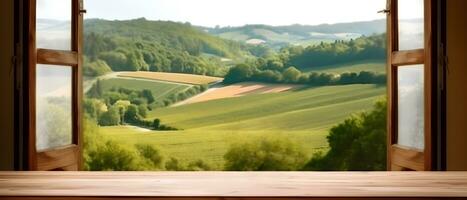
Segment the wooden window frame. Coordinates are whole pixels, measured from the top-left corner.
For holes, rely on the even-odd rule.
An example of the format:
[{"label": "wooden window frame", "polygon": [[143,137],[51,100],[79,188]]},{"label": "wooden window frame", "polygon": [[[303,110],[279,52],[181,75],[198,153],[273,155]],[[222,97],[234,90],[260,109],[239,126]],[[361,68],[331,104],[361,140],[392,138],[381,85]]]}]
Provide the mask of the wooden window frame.
[{"label": "wooden window frame", "polygon": [[[68,0],[72,2],[71,11],[71,50],[69,51],[46,49],[37,49],[36,44],[36,0],[27,1],[29,9],[28,40],[28,64],[28,71],[29,87],[28,92],[29,100],[28,104],[29,108],[28,153],[27,161],[29,170],[37,170],[41,171],[52,170],[72,170],[76,171],[81,169],[82,157],[81,151],[82,141],[81,135],[82,115],[81,109],[82,93],[82,32],[83,18],[81,13],[82,7],[82,0]],[[36,72],[37,64],[62,65],[70,66],[72,70],[72,143],[65,146],[38,151],[36,147]]]},{"label": "wooden window frame", "polygon": [[[82,165],[82,113],[81,109],[82,93],[82,34],[83,18],[81,14],[83,7],[83,0],[72,0],[72,47],[71,51],[64,51],[36,48],[36,0],[27,1],[29,6],[28,49],[28,76],[29,86],[28,93],[29,99],[28,103],[29,111],[28,149],[27,160],[29,170],[80,170]],[[431,12],[432,0],[424,0],[424,26],[425,38],[424,49],[405,51],[397,51],[397,26],[393,25],[397,22],[397,0],[388,0],[388,12],[387,22],[388,30],[387,34],[388,40],[388,63],[387,67],[388,73],[388,121],[387,125],[388,137],[387,142],[388,146],[387,157],[388,170],[432,170],[432,129],[433,117],[431,113],[432,107],[432,68],[430,60],[432,56],[431,48],[432,42],[432,17]],[[72,123],[72,145],[40,151],[36,151],[36,114],[35,95],[36,63],[45,64],[72,66]],[[422,152],[397,145],[397,119],[397,99],[397,68],[402,65],[424,64],[424,75],[425,81],[424,85],[425,107],[425,148]]]},{"label": "wooden window frame", "polygon": [[[424,0],[424,49],[398,51],[398,7],[397,2],[401,0],[388,0],[388,5],[389,11],[387,19],[388,53],[387,65],[388,83],[388,116],[387,131],[388,135],[387,142],[387,164],[389,171],[411,170],[422,171],[428,171],[432,170],[432,125],[433,121],[432,110],[432,18],[432,0]],[[402,146],[397,144],[397,122],[398,110],[397,99],[398,95],[397,76],[397,70],[405,65],[413,65],[416,64],[423,64],[424,66],[424,150],[419,150]]]}]

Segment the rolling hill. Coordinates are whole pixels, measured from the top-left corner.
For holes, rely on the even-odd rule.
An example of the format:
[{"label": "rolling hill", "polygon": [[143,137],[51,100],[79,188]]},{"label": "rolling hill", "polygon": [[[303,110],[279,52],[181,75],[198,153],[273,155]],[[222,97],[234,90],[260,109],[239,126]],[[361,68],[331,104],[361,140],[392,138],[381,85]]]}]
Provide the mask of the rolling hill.
[{"label": "rolling hill", "polygon": [[277,48],[289,45],[305,45],[303,46],[318,44],[321,42],[332,42],[336,40],[348,40],[357,38],[364,35],[382,34],[386,31],[386,20],[374,20],[374,21],[343,23],[332,24],[310,25],[303,25],[297,24],[286,26],[251,25],[247,25],[239,27],[225,27],[209,28],[199,27],[212,34],[220,36],[222,38],[249,43],[253,40],[256,41],[263,41],[262,44]]},{"label": "rolling hill", "polygon": [[[253,25],[248,25],[237,27],[217,27],[213,28],[203,27],[198,27],[200,29],[223,38],[248,43],[254,41],[258,44],[264,44],[270,47],[277,48],[289,45],[300,45],[305,46],[318,44],[321,42],[333,42],[336,40],[348,40],[357,38],[363,36],[368,36],[376,34],[381,34],[386,32],[386,20],[384,19],[378,20],[357,22],[329,24],[313,25],[303,25],[297,24],[285,26]],[[403,20],[403,23],[410,26],[419,27],[423,23],[419,20]]]},{"label": "rolling hill", "polygon": [[183,91],[191,87],[191,85],[165,82],[146,80],[142,79],[122,78],[112,78],[110,79],[102,80],[101,82],[103,91],[105,92],[109,91],[114,88],[117,89],[122,87],[128,89],[136,90],[140,90],[147,89],[152,91],[152,93],[156,99],[162,99],[178,92]]},{"label": "rolling hill", "polygon": [[175,131],[156,131],[142,130],[138,128],[117,126],[111,127],[101,127],[100,132],[122,144],[132,145],[138,143],[152,144],[158,146],[167,157],[174,157],[188,161],[202,159],[217,166],[223,166],[223,156],[231,144],[245,140],[250,140],[257,137],[264,137],[283,136],[302,145],[310,157],[313,152],[327,147],[326,138],[329,128],[343,120],[350,115],[371,108],[374,101],[383,96],[386,88],[373,85],[349,85],[347,86],[330,86],[314,88],[308,88],[294,91],[270,94],[262,94],[250,95],[234,98],[215,100],[174,107],[156,109],[150,112],[150,117],[160,118],[164,124],[168,124],[185,130]]},{"label": "rolling hill", "polygon": [[185,23],[186,24],[168,21],[151,21],[143,18],[119,21],[115,21],[96,19],[91,19],[85,20],[84,27],[84,34],[94,33],[111,37],[115,36],[119,38],[119,40],[144,41],[148,41],[181,51],[186,51],[192,54],[208,53],[224,57],[244,56],[245,52],[240,44],[232,41],[222,39],[211,35],[205,32],[195,28],[189,24]]}]

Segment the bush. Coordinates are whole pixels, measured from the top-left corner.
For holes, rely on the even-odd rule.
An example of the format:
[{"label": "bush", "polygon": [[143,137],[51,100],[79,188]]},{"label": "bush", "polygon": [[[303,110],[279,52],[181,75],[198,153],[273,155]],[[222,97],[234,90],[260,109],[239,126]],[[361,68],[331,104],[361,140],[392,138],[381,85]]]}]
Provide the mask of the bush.
[{"label": "bush", "polygon": [[210,171],[214,169],[212,165],[203,160],[199,159],[195,161],[193,161],[188,164],[187,171]]},{"label": "bush", "polygon": [[135,146],[137,151],[138,151],[140,156],[141,156],[149,161],[153,169],[156,168],[156,169],[160,169],[162,165],[163,161],[163,157],[158,149],[151,145],[147,144],[136,144]]},{"label": "bush", "polygon": [[214,169],[214,167],[205,161],[201,159],[200,159],[190,162],[187,164],[177,159],[178,158],[171,157],[169,161],[165,163],[165,166],[166,170],[171,171],[209,171]]},{"label": "bush", "polygon": [[165,163],[165,166],[166,170],[171,171],[185,171],[186,167],[186,166],[182,165],[184,164],[182,163],[177,159],[173,157],[171,157],[170,160]]},{"label": "bush", "polygon": [[86,114],[83,121],[84,143],[83,148],[84,168],[85,170],[98,171],[108,170],[117,171],[154,170],[162,168],[163,161],[163,157],[159,150],[153,146],[144,144],[137,144],[133,146],[125,146],[110,140],[102,135],[99,134],[99,128],[96,122]]},{"label": "bush", "polygon": [[138,156],[136,152],[129,148],[123,146],[115,142],[108,140],[110,141],[103,141],[97,144],[96,148],[90,152],[88,152],[88,159],[86,163],[88,170],[95,171],[129,171],[140,170],[141,168],[138,164]]},{"label": "bush", "polygon": [[261,138],[260,140],[256,140],[234,145],[230,148],[224,156],[225,162],[225,170],[232,171],[290,171],[300,169],[305,162],[305,155],[302,149],[296,144],[285,138],[270,139],[268,138]]}]

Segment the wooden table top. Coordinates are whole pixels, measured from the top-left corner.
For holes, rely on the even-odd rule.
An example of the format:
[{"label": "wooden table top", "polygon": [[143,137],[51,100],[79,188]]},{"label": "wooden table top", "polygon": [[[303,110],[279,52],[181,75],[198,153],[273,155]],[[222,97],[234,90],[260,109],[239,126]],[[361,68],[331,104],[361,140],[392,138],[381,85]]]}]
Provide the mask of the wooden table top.
[{"label": "wooden table top", "polygon": [[467,197],[467,172],[0,172],[0,196],[44,196],[113,197],[370,197]]}]

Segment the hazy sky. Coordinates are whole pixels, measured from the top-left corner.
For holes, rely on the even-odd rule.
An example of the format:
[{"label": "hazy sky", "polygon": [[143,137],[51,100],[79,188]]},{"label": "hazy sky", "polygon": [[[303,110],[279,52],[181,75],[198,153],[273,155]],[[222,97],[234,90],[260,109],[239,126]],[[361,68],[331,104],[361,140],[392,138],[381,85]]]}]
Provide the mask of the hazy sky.
[{"label": "hazy sky", "polygon": [[182,22],[189,22],[195,25],[212,26],[218,25],[225,26],[238,26],[249,24],[288,25],[297,23],[310,25],[326,23],[348,22],[355,21],[362,21],[385,18],[384,14],[377,14],[377,11],[385,8],[386,0],[85,0],[85,6],[87,10],[86,18],[123,19],[130,19],[142,17],[153,20],[168,20]]},{"label": "hazy sky", "polygon": [[[377,11],[385,8],[386,0],[84,0],[85,6],[87,10],[86,18],[99,18],[112,20],[115,19],[121,20],[139,18],[144,17],[151,20],[168,20],[182,22],[189,22],[195,25],[212,26],[218,25],[225,26],[239,26],[247,24],[257,24],[280,25],[300,24],[313,25],[317,24],[359,21],[365,21],[385,18],[385,14],[377,14]],[[63,16],[70,17],[69,9],[65,9],[68,5],[62,0],[37,0],[38,4],[38,9],[42,7],[41,18],[63,18]],[[420,15],[419,11],[424,9],[417,9],[423,0],[403,0],[404,8],[407,12],[407,17]]]}]

